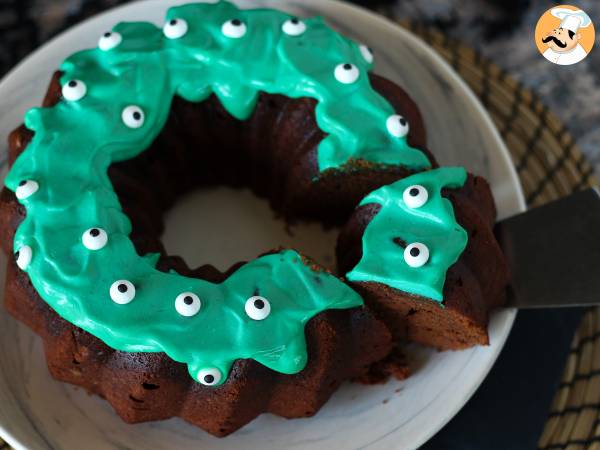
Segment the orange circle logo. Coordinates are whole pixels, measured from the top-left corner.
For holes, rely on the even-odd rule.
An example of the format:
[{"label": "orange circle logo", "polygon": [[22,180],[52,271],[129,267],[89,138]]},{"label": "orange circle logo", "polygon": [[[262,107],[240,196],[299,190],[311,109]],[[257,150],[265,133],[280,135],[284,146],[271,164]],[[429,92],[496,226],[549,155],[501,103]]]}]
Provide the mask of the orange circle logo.
[{"label": "orange circle logo", "polygon": [[535,31],[535,43],[541,54],[550,62],[560,65],[571,65],[583,60],[592,49],[595,39],[595,29],[590,17],[582,10],[574,6],[568,5],[561,5],[548,9],[538,20]]}]

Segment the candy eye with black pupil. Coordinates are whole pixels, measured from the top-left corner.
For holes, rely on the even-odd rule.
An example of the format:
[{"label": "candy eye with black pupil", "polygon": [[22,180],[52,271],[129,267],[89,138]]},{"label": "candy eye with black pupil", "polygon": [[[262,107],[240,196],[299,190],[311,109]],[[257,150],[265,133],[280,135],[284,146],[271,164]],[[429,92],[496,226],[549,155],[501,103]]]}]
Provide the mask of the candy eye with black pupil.
[{"label": "candy eye with black pupil", "polygon": [[416,242],[418,243],[412,243],[405,248],[404,253],[404,260],[409,266],[413,268],[417,268],[422,266],[426,264],[429,258],[429,250],[426,245]]},{"label": "candy eye with black pupil", "polygon": [[218,384],[221,380],[222,376],[220,370],[216,368],[207,368],[199,371],[197,377],[198,381],[202,384],[208,386],[212,386]]},{"label": "candy eye with black pupil", "polygon": [[115,303],[124,305],[132,301],[135,297],[136,290],[134,286],[130,281],[126,280],[117,280],[111,285],[110,290],[110,297]]},{"label": "candy eye with black pupil", "polygon": [[302,34],[306,31],[306,24],[298,19],[297,18],[293,18],[285,21],[282,26],[282,29],[284,33],[290,36],[298,36]]},{"label": "candy eye with black pupil", "polygon": [[181,315],[185,317],[191,317],[195,315],[200,311],[201,307],[201,300],[197,295],[192,292],[183,292],[176,297],[175,304],[175,308],[177,312]]},{"label": "candy eye with black pupil", "polygon": [[187,33],[188,29],[188,25],[186,21],[182,19],[172,19],[166,23],[163,27],[163,34],[169,39],[178,39],[182,37]]},{"label": "candy eye with black pupil", "polygon": [[108,238],[106,231],[100,228],[90,228],[83,233],[82,238],[82,242],[84,246],[90,250],[98,250],[102,248],[107,244]]},{"label": "candy eye with black pupil", "polygon": [[336,66],[334,73],[335,77],[340,83],[347,84],[351,84],[357,81],[360,75],[360,71],[355,65],[348,63],[343,63]]},{"label": "candy eye with black pupil", "polygon": [[31,247],[27,245],[22,245],[19,249],[15,254],[15,258],[17,266],[22,270],[26,270],[30,263],[32,259],[32,251]]},{"label": "candy eye with black pupil", "polygon": [[81,99],[87,94],[87,90],[86,84],[79,80],[71,80],[62,87],[62,97],[68,101],[77,101]]},{"label": "candy eye with black pupil", "polygon": [[252,296],[246,301],[245,306],[245,311],[248,316],[252,319],[258,321],[266,319],[270,314],[271,308],[269,301],[265,298],[261,296]]},{"label": "candy eye with black pupil", "polygon": [[238,19],[233,19],[226,22],[222,25],[222,33],[227,37],[235,39],[243,37],[247,33],[247,28],[245,23]]},{"label": "candy eye with black pupil", "polygon": [[428,200],[428,192],[426,188],[420,185],[413,185],[405,189],[403,193],[403,200],[406,205],[410,208],[416,209],[422,207]]},{"label": "candy eye with black pupil", "polygon": [[386,124],[388,131],[392,136],[399,138],[405,137],[408,134],[410,129],[408,121],[402,116],[397,114],[395,114],[388,117]]},{"label": "candy eye with black pupil", "polygon": [[108,51],[118,46],[122,41],[122,37],[119,33],[115,32],[105,32],[101,37],[98,43],[98,47],[103,51]]},{"label": "candy eye with black pupil", "polygon": [[20,200],[26,199],[38,191],[39,187],[38,183],[33,180],[23,180],[19,182],[19,183],[15,191],[15,196]]},{"label": "candy eye with black pupil", "polygon": [[140,128],[144,123],[145,118],[143,110],[139,107],[135,105],[131,105],[123,109],[122,115],[122,120],[126,126],[133,129]]}]

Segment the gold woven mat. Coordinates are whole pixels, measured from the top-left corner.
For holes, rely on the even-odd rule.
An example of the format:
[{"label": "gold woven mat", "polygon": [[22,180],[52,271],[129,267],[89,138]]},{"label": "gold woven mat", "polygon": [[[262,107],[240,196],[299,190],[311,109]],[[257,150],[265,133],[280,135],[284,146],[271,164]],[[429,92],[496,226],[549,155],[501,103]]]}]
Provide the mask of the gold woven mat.
[{"label": "gold woven mat", "polygon": [[[449,62],[481,100],[507,144],[525,192],[528,205],[538,205],[598,183],[593,174],[593,170],[575,144],[573,139],[562,123],[540,100],[533,92],[523,87],[500,68],[474,50],[455,41],[435,30],[412,23],[400,23],[426,41]],[[600,450],[600,308],[595,308],[586,314],[576,334],[560,386],[557,392],[544,430],[539,442],[539,448],[545,450]]]},{"label": "gold woven mat", "polygon": [[[530,206],[544,203],[592,185],[598,185],[591,167],[577,148],[572,137],[558,118],[550,112],[534,93],[522,86],[504,71],[472,49],[461,44],[430,28],[422,27],[416,24],[401,23],[421,37],[452,65],[480,99],[507,143]],[[574,339],[561,384],[556,394],[539,446],[540,450],[600,450],[600,307],[586,314]],[[9,446],[0,438],[0,450],[10,450]]]}]

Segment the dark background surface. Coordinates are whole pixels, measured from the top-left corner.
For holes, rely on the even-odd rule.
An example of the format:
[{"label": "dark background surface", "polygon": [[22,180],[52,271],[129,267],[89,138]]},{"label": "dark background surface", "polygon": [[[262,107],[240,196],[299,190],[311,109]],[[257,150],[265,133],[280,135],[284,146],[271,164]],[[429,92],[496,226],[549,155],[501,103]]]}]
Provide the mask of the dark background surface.
[{"label": "dark background surface", "polygon": [[473,397],[454,419],[421,449],[426,450],[526,450],[535,449],[548,416],[553,397],[558,387],[569,350],[571,339],[581,319],[583,309],[557,309],[542,311],[520,311],[508,340],[491,372]]},{"label": "dark background surface", "polygon": [[[533,41],[534,24],[543,12],[558,3],[542,0],[391,0],[370,1],[364,0],[355,2],[382,10],[390,17],[412,20],[431,25],[477,49],[524,84],[539,93],[544,101],[567,125],[598,172],[600,165],[600,51],[597,47],[582,63],[568,67],[552,65],[538,54]],[[535,448],[544,423],[566,359],[572,335],[579,321],[581,310],[566,310],[521,312],[506,346],[488,378],[469,403],[425,448],[429,449],[494,450]],[[89,16],[126,1],[118,0],[0,0],[0,75],[5,73],[27,54],[57,33]],[[573,4],[585,10],[600,27],[600,0],[584,0]]]},{"label": "dark background surface", "polygon": [[[446,33],[478,49],[520,81],[540,94],[545,103],[564,121],[576,139],[578,145],[596,168],[596,174],[600,173],[600,53],[597,38],[595,47],[585,60],[573,66],[555,66],[539,55],[533,41],[535,24],[544,11],[567,0],[357,0],[354,2],[372,8],[385,8],[386,15],[402,19],[412,20],[436,26]],[[56,33],[85,18],[116,5],[126,3],[128,0],[0,0],[0,75],[4,73],[26,55]],[[600,39],[600,0],[574,0],[570,3],[585,10],[596,24]]]}]

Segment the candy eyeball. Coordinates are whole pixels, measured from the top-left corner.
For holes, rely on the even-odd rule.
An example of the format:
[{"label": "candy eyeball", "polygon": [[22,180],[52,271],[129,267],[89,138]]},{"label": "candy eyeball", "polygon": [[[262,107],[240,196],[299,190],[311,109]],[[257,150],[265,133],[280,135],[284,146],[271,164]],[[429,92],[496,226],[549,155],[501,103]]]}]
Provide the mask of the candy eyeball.
[{"label": "candy eyeball", "polygon": [[190,317],[196,315],[200,311],[201,307],[201,301],[199,297],[195,294],[191,292],[183,292],[176,297],[175,304],[175,308],[177,312],[181,315],[186,317]]},{"label": "candy eyeball", "polygon": [[98,43],[98,47],[103,51],[107,51],[112,49],[118,46],[122,41],[122,35],[117,32],[107,32],[102,35]]},{"label": "candy eyeball", "polygon": [[27,198],[34,194],[39,189],[39,185],[36,181],[32,180],[22,180],[18,185],[15,191],[15,196],[16,194],[17,199],[22,200]]},{"label": "candy eyeball", "polygon": [[83,233],[82,238],[82,242],[85,247],[90,250],[98,250],[102,248],[107,244],[108,238],[106,231],[100,228],[90,228]]},{"label": "candy eyeball", "polygon": [[286,34],[290,36],[298,36],[302,34],[306,31],[306,24],[302,21],[296,18],[292,18],[285,21],[282,26],[282,31]]},{"label": "candy eyeball", "polygon": [[66,100],[71,101],[77,101],[83,98],[87,94],[87,89],[86,84],[79,80],[69,80],[62,88],[62,95]]},{"label": "candy eyeball", "polygon": [[134,105],[130,105],[123,109],[122,114],[122,119],[124,123],[127,127],[135,129],[140,127],[144,124],[145,116],[143,110],[139,107]]},{"label": "candy eyeball", "polygon": [[115,303],[123,305],[128,303],[132,301],[135,297],[135,287],[130,281],[126,280],[117,280],[111,285],[110,290],[110,297]]},{"label": "candy eyeball", "polygon": [[217,385],[221,381],[222,375],[219,369],[215,368],[207,368],[201,369],[198,373],[197,378],[200,383],[207,386],[212,386]]},{"label": "candy eyeball", "polygon": [[360,75],[359,69],[353,64],[347,63],[343,63],[336,66],[334,74],[336,79],[341,83],[346,84],[351,84],[357,81]]},{"label": "candy eyeball", "polygon": [[405,204],[410,208],[419,208],[427,202],[428,198],[428,192],[424,186],[418,185],[412,185],[405,189],[403,193],[403,199]]},{"label": "candy eyeball", "polygon": [[222,25],[222,33],[227,37],[236,39],[242,37],[246,34],[247,30],[246,24],[241,21],[242,20],[237,19],[233,19],[226,22]]},{"label": "candy eyeball", "polygon": [[416,268],[420,267],[427,263],[429,256],[429,250],[425,244],[419,243],[412,243],[405,248],[404,253],[404,259],[407,264],[411,267]]},{"label": "candy eyeball", "polygon": [[182,19],[170,19],[163,27],[163,32],[165,36],[169,39],[178,39],[182,37],[187,33],[188,29],[188,25],[186,21]]},{"label": "candy eyeball", "polygon": [[16,263],[18,267],[22,270],[26,270],[30,263],[32,259],[32,248],[27,245],[23,245],[15,254]]},{"label": "candy eyeball", "polygon": [[388,131],[392,136],[399,138],[405,137],[409,132],[409,126],[408,122],[404,117],[400,115],[394,114],[387,118],[386,124]]},{"label": "candy eyeball", "polygon": [[248,316],[252,319],[258,321],[266,319],[269,315],[271,311],[270,303],[266,298],[259,296],[252,296],[246,301],[245,306],[245,311]]},{"label": "candy eyeball", "polygon": [[361,54],[364,59],[368,64],[372,64],[374,60],[374,56],[373,52],[370,47],[369,47],[365,45],[360,45],[359,48]]}]

